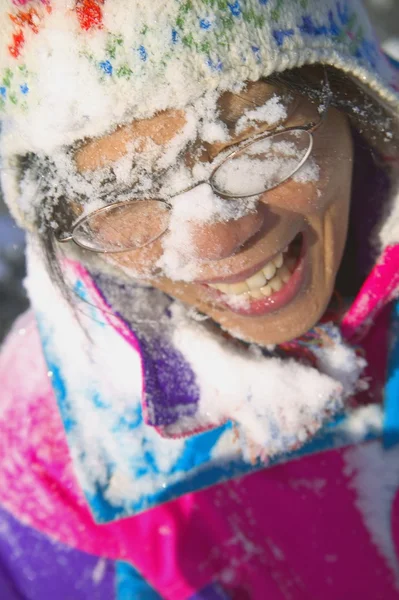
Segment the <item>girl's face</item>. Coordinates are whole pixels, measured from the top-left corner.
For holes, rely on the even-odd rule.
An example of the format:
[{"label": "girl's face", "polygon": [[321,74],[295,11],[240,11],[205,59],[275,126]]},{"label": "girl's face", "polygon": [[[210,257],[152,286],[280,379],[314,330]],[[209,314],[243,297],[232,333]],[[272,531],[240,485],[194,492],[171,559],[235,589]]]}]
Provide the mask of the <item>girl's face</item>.
[{"label": "girl's face", "polygon": [[[318,180],[296,177],[261,195],[255,210],[235,220],[190,223],[190,247],[186,251],[197,258],[195,279],[189,282],[167,277],[158,270],[164,250],[163,237],[143,248],[116,254],[103,255],[103,259],[133,271],[159,289],[208,315],[234,336],[263,345],[281,343],[303,334],[316,324],[326,309],[332,294],[346,239],[351,188],[353,148],[349,125],[345,116],[331,107],[325,121],[314,134],[314,144],[311,156],[319,171]],[[91,140],[78,151],[75,157],[78,169],[85,173],[113,163],[125,155],[133,142],[137,152],[145,148],[148,140],[160,146],[169,144],[182,130],[186,122],[185,112],[169,110],[148,120],[136,121],[102,138]],[[257,105],[265,103],[276,94],[276,88],[264,82],[250,84],[239,95],[225,94],[219,100],[221,120],[228,126],[230,137],[227,142],[203,143],[199,140],[195,148],[186,152],[185,163],[190,166],[201,161],[211,162],[228,147],[268,127],[263,124],[250,124],[236,135],[234,126],[255,99]],[[286,127],[305,125],[318,119],[317,108],[306,98],[296,98],[287,105],[287,118],[282,125]]]}]

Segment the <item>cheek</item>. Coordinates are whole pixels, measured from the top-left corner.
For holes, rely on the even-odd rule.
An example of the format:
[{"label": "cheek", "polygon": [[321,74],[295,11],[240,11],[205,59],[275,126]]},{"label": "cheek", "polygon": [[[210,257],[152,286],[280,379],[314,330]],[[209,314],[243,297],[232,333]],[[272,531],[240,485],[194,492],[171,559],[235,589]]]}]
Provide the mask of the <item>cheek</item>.
[{"label": "cheek", "polygon": [[271,207],[276,207],[305,216],[323,212],[323,205],[327,202],[322,191],[325,185],[322,185],[322,181],[315,182],[301,183],[291,180],[264,194],[261,198],[261,202],[263,202]]},{"label": "cheek", "polygon": [[314,217],[323,217],[333,204],[337,205],[339,210],[344,208],[349,201],[352,177],[352,154],[351,143],[346,140],[339,152],[334,146],[330,146],[327,152],[314,152],[314,158],[319,169],[318,179],[314,181],[302,182],[290,180],[263,195],[260,200],[265,203],[309,218]]},{"label": "cheek", "polygon": [[142,277],[146,277],[154,275],[158,270],[156,265],[163,252],[161,241],[158,240],[146,247],[141,249],[114,254],[104,255],[104,260],[110,264],[130,271],[133,276]]}]

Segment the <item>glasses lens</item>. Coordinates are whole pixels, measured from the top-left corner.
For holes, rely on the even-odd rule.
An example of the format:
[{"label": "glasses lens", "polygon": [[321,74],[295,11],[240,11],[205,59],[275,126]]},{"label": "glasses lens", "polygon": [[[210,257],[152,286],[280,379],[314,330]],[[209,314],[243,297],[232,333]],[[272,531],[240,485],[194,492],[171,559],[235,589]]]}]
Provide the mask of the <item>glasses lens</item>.
[{"label": "glasses lens", "polygon": [[244,197],[259,194],[275,187],[289,178],[299,169],[309,156],[312,146],[312,137],[310,133],[304,130],[298,129],[274,134],[266,138],[256,140],[223,162],[214,173],[211,181],[214,191],[233,197]]},{"label": "glasses lens", "polygon": [[100,252],[118,252],[143,247],[155,240],[166,231],[168,224],[168,210],[163,202],[155,200],[139,200],[107,206],[93,213],[78,223],[73,232],[73,238],[76,243],[89,250]]}]

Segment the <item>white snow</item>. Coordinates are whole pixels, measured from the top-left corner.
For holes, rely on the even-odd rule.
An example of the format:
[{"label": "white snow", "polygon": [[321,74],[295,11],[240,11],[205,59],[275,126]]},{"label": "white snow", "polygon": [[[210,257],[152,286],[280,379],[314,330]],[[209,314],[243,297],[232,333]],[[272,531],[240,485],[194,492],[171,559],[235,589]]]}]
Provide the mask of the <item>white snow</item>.
[{"label": "white snow", "polygon": [[197,277],[198,266],[201,262],[201,257],[197,253],[197,248],[193,240],[198,225],[209,223],[225,222],[231,220],[235,220],[255,210],[257,197],[241,201],[233,200],[225,200],[215,194],[209,184],[203,183],[192,189],[176,196],[171,200],[172,206],[168,233],[162,237],[164,252],[157,264],[170,279],[190,281]]},{"label": "white snow", "polygon": [[[184,124],[166,144],[155,143],[150,137],[138,137],[131,140],[127,145],[125,154],[117,160],[94,170],[78,174],[73,154],[65,146],[52,151],[51,160],[53,164],[49,164],[42,152],[38,152],[39,164],[25,174],[20,186],[19,209],[27,215],[30,221],[35,220],[35,212],[40,207],[46,219],[52,220],[52,203],[62,196],[80,206],[79,214],[87,214],[92,210],[116,201],[131,198],[169,198],[185,190],[208,180],[215,166],[229,153],[228,149],[223,151],[211,162],[200,161],[193,146],[200,140],[210,143],[229,141],[227,125],[219,118],[218,97],[217,91],[209,91],[184,109]],[[286,116],[286,110],[278,96],[274,96],[262,106],[247,112],[239,121],[255,118],[258,123],[266,121],[272,125]],[[251,169],[245,172],[251,165],[241,164],[235,179],[242,191],[243,171],[247,182],[254,177],[253,169],[265,172],[275,167],[266,168],[264,162],[260,161],[257,167],[254,160]],[[207,194],[202,200],[207,204],[203,209],[209,213],[211,197],[216,203],[213,212],[216,221],[221,213],[220,198]],[[192,152],[195,163],[188,165],[185,156],[188,149]],[[62,47],[67,42],[61,37],[55,46]],[[47,172],[43,179],[41,163],[45,163]],[[244,202],[242,214],[247,210],[248,204]],[[51,135],[51,124],[44,135]],[[241,210],[236,206],[233,211],[237,215]],[[203,215],[202,221],[211,219]],[[231,209],[222,208],[224,213]],[[249,188],[246,194],[253,193]],[[174,262],[173,270],[178,269]],[[198,221],[198,209],[195,217]],[[279,170],[284,167],[279,163]]]},{"label": "white snow", "polygon": [[173,342],[190,363],[196,375],[200,390],[200,414],[196,418],[202,420],[202,424],[221,423],[229,419],[237,423],[244,438],[244,454],[249,461],[253,451],[268,456],[285,451],[299,441],[303,442],[320,428],[328,411],[336,412],[343,404],[344,399],[354,392],[356,383],[364,364],[358,360],[354,352],[337,339],[332,348],[323,352],[320,358],[320,371],[303,365],[293,360],[263,357],[257,348],[241,348],[219,336],[211,329],[189,321],[180,307],[176,305],[173,309],[175,324]]},{"label": "white snow", "polygon": [[209,143],[222,142],[227,142],[229,138],[228,130],[226,125],[220,121],[218,122],[214,121],[214,122],[205,123],[202,128],[201,139]]},{"label": "white snow", "polygon": [[[52,283],[40,262],[32,258],[38,249],[31,243],[28,253],[30,268],[27,284],[32,302],[41,324],[47,328],[42,333],[48,344],[47,351],[62,369],[72,416],[78,424],[67,434],[74,466],[80,483],[86,493],[93,494],[97,484],[107,487],[106,496],[110,503],[119,505],[127,500],[133,501],[160,488],[167,473],[179,457],[184,446],[184,440],[163,440],[156,431],[142,422],[134,429],[118,428],[120,416],[141,410],[142,379],[140,358],[119,333],[106,323],[106,318],[89,301],[78,303],[77,307],[80,323],[76,319],[76,315],[58,290]],[[156,456],[158,472],[153,473],[146,462],[143,445]],[[145,471],[139,482],[132,477],[135,468]],[[97,406],[93,400],[97,396],[102,400],[101,407]],[[126,459],[134,455],[135,465]],[[110,476],[108,465],[113,465],[113,471]],[[182,473],[177,473],[176,480],[183,477]],[[45,313],[45,319],[40,318]]]},{"label": "white snow", "polygon": [[265,123],[269,125],[274,125],[282,121],[287,118],[287,111],[285,106],[283,105],[279,96],[275,95],[263,105],[254,109],[247,110],[241,118],[237,122],[235,132],[239,134],[249,127],[259,123]]},{"label": "white snow", "polygon": [[310,156],[305,163],[293,176],[293,180],[297,182],[302,183],[315,182],[319,180],[320,173],[320,169],[313,156]]},{"label": "white snow", "polygon": [[367,364],[364,358],[358,357],[351,347],[342,343],[334,343],[330,346],[326,345],[314,348],[314,352],[317,358],[317,367],[332,378],[341,382],[347,395],[356,389],[360,374]]},{"label": "white snow", "polygon": [[399,445],[389,450],[384,450],[380,440],[374,442],[350,448],[345,452],[346,472],[350,480],[350,485],[357,494],[356,503],[374,543],[381,554],[385,559],[395,575],[397,585],[399,590],[399,566],[391,530],[391,507],[399,486]]},{"label": "white snow", "polygon": [[384,41],[382,45],[383,50],[389,55],[393,58],[399,61],[399,38],[397,37],[391,37]]},{"label": "white snow", "polygon": [[369,406],[359,407],[352,411],[346,418],[337,428],[337,433],[341,432],[354,443],[364,440],[367,434],[377,434],[381,435],[383,428],[383,421],[384,417],[382,407],[378,405],[374,404]]},{"label": "white snow", "polygon": [[235,309],[250,309],[250,299],[249,295],[245,294],[236,294],[238,295],[230,294],[222,294],[223,301],[227,303],[230,308]]},{"label": "white snow", "polygon": [[[241,195],[258,194],[273,187],[287,179],[295,170],[305,156],[309,145],[309,137],[307,133],[294,131],[283,133],[278,133],[271,137],[255,141],[246,149],[225,162],[215,173],[216,188],[222,192],[234,195]],[[300,182],[317,181],[319,177],[319,169],[313,157],[310,157],[299,171],[294,174],[294,180]],[[245,185],[243,185],[243,173],[245,173]]]}]

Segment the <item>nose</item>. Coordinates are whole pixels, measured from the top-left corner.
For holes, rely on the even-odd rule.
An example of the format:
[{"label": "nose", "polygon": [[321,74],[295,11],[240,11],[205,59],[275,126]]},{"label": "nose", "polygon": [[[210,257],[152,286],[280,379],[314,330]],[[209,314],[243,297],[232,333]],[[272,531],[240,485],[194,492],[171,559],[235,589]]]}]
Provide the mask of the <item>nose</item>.
[{"label": "nose", "polygon": [[221,260],[232,255],[258,232],[263,223],[263,216],[261,211],[257,207],[256,211],[250,213],[238,219],[224,222],[218,222],[203,224],[192,224],[191,235],[191,241],[195,255],[201,258],[204,262]]}]

